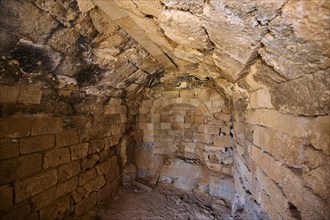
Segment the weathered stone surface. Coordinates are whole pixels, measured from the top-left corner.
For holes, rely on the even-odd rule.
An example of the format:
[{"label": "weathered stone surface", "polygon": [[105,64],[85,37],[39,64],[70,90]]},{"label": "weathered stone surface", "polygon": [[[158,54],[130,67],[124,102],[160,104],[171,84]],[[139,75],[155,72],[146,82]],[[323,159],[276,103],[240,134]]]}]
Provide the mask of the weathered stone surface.
[{"label": "weathered stone surface", "polygon": [[[20,39],[14,50],[13,49],[10,53],[11,58],[16,60],[19,62],[19,66],[24,72],[31,73],[45,73],[49,72],[54,71],[57,66],[59,65],[61,58],[60,54],[48,46],[45,46],[41,44],[34,44],[33,42],[22,39]],[[24,96],[25,99],[20,100],[19,97],[19,102],[25,103],[24,101],[28,100],[29,96]],[[30,91],[29,95],[33,95],[37,96],[39,94],[33,94],[33,91]],[[24,56],[24,54],[29,54],[29,56]],[[39,100],[40,102],[40,97]],[[30,99],[33,100],[35,99]],[[32,101],[28,102],[29,103]],[[35,103],[38,104],[40,103]]]},{"label": "weathered stone surface", "polygon": [[65,196],[60,199],[56,201],[48,206],[40,210],[40,218],[47,220],[49,219],[50,220],[59,218],[63,218],[65,216],[71,211],[72,211],[71,200],[70,196]]},{"label": "weathered stone surface", "polygon": [[178,159],[174,160],[172,160],[170,164],[168,166],[164,167],[161,173],[160,180],[163,181],[170,182],[174,181],[174,183],[175,187],[186,190],[190,191],[191,190],[195,187],[198,182],[200,171],[199,172],[200,167],[195,164],[192,164],[186,163],[182,160]]},{"label": "weathered stone surface", "polygon": [[20,154],[27,154],[35,152],[42,151],[49,149],[55,146],[55,136],[53,135],[43,135],[41,136],[37,136],[29,137],[21,139],[20,140],[19,148]]},{"label": "weathered stone surface", "polygon": [[76,205],[75,210],[75,214],[78,216],[80,216],[85,213],[95,205],[96,205],[97,201],[97,193],[95,192],[88,197],[84,200],[78,204]]},{"label": "weathered stone surface", "polygon": [[272,101],[269,90],[269,89],[264,88],[266,89],[260,89],[254,92],[251,92],[249,99],[250,101],[250,108],[273,108]]},{"label": "weathered stone surface", "polygon": [[11,159],[0,161],[0,171],[1,175],[0,180],[0,184],[8,183],[16,179],[21,178],[28,177],[41,171],[42,157],[42,155],[38,153],[34,153],[36,154],[31,154],[22,156],[18,158]]},{"label": "weathered stone surface", "polygon": [[77,144],[79,142],[78,137],[78,133],[75,131],[67,131],[63,133],[56,134],[56,147],[60,147],[69,146],[75,144]]},{"label": "weathered stone surface", "polygon": [[207,33],[203,27],[201,22],[198,18],[187,12],[179,11],[163,11],[159,18],[160,26],[164,31],[167,36],[178,43],[188,47],[199,49],[209,49],[211,46]]},{"label": "weathered stone surface", "polygon": [[59,181],[62,181],[70,178],[78,174],[81,170],[81,166],[80,161],[76,161],[62,165],[58,167],[59,175]]},{"label": "weathered stone surface", "polygon": [[19,89],[18,87],[8,86],[4,85],[0,85],[0,103],[15,103],[17,102]]},{"label": "weathered stone surface", "polygon": [[0,160],[2,160],[16,157],[19,155],[18,146],[18,140],[16,139],[1,139],[0,142]]},{"label": "weathered stone surface", "polygon": [[41,89],[34,87],[24,87],[20,88],[19,94],[17,102],[19,103],[28,104],[40,104],[42,93]]},{"label": "weathered stone surface", "polygon": [[63,130],[62,125],[62,119],[59,117],[34,117],[31,121],[31,134],[33,135],[52,134],[60,132]]},{"label": "weathered stone surface", "polygon": [[75,160],[80,159],[88,155],[89,148],[89,144],[87,143],[82,143],[84,144],[80,144],[74,145],[70,147],[71,153],[71,160]]},{"label": "weathered stone surface", "polygon": [[224,53],[220,50],[215,50],[212,57],[214,62],[217,67],[219,67],[222,72],[219,75],[223,77],[229,81],[234,82],[238,79],[240,78],[240,77],[243,73],[242,71],[245,66],[241,63],[234,59],[228,55]]},{"label": "weathered stone surface", "polygon": [[96,171],[96,170],[97,169],[94,168],[90,169],[83,173],[79,176],[79,184],[80,186],[83,185],[90,180],[97,176]]},{"label": "weathered stone surface", "polygon": [[27,219],[27,218],[31,213],[31,208],[29,203],[27,202],[22,202],[22,203],[14,205],[10,211],[6,213],[4,213],[1,217],[2,219],[7,220],[15,219],[22,220]]},{"label": "weathered stone surface", "polygon": [[90,11],[90,15],[94,25],[97,30],[100,34],[103,34],[108,35],[113,33],[119,29],[119,26],[116,24],[110,21],[110,19],[107,19],[106,15],[101,11],[98,9],[94,9]]},{"label": "weathered stone surface", "polygon": [[258,146],[272,155],[279,160],[283,161],[284,163],[288,165],[297,167],[301,166],[303,161],[301,157],[303,153],[303,147],[307,144],[305,140],[299,138],[291,137],[283,133],[267,128],[259,126],[254,126],[253,140],[254,144]]},{"label": "weathered stone surface", "polygon": [[15,187],[15,202],[18,202],[30,197],[38,193],[43,191],[48,188],[56,184],[58,179],[58,172],[55,168],[54,170],[49,170],[30,178],[16,182]]},{"label": "weathered stone surface", "polygon": [[0,193],[1,197],[0,206],[0,210],[4,210],[12,206],[13,204],[13,188],[9,185],[2,185],[4,186],[0,186]]},{"label": "weathered stone surface", "polygon": [[98,162],[100,158],[99,155],[95,154],[91,155],[87,155],[89,156],[83,158],[82,161],[82,170],[84,171],[88,169],[93,168],[97,162]]},{"label": "weathered stone surface", "polygon": [[25,137],[30,135],[30,118],[26,117],[18,117],[4,118],[4,117],[0,119],[0,128],[1,126],[0,133],[0,137],[2,138],[6,137],[10,138]]},{"label": "weathered stone surface", "polygon": [[[259,52],[264,60],[283,76],[288,79],[294,79],[302,76],[308,73],[313,73],[321,69],[325,69],[329,67],[329,63],[328,58],[325,54],[329,52],[324,53],[324,48],[328,48],[329,43],[328,34],[322,34],[328,23],[329,15],[326,11],[329,4],[327,1],[314,2],[312,1],[297,2],[291,1],[286,3],[282,9],[282,15],[277,17],[269,24],[270,33],[261,40],[265,47],[260,49]],[[296,8],[302,8],[306,9],[298,13]],[[283,50],[287,50],[287,53],[283,54]],[[304,16],[308,14],[309,20]]]},{"label": "weathered stone surface", "polygon": [[330,135],[329,137],[330,129],[330,117],[328,116],[322,116],[311,120],[309,123],[310,124],[309,126],[311,130],[311,135],[310,140],[313,146],[318,149],[322,149],[322,150],[325,154],[330,155]]},{"label": "weathered stone surface", "polygon": [[261,125],[269,127],[287,134],[290,135],[297,137],[307,137],[309,134],[308,124],[308,120],[306,118],[302,117],[294,116],[287,114],[282,114],[277,111],[273,110],[260,109],[253,111],[249,111],[247,114],[247,122],[253,124]]},{"label": "weathered stone surface", "polygon": [[75,9],[76,6],[77,8],[77,3],[75,2],[70,1],[66,2],[56,2],[58,1],[50,2],[45,2],[41,0],[38,0],[34,1],[35,6],[36,5],[44,11],[56,18],[61,24],[67,27],[70,27],[75,18],[78,17],[78,13]]},{"label": "weathered stone surface", "polygon": [[78,5],[81,12],[87,12],[94,8],[95,6],[93,2],[81,0],[77,0]]},{"label": "weathered stone surface", "polygon": [[43,163],[43,168],[56,167],[61,164],[63,164],[69,162],[71,158],[70,157],[70,152],[69,148],[58,148],[60,149],[55,149],[47,151],[44,156]]},{"label": "weathered stone surface", "polygon": [[97,165],[95,168],[96,168],[98,175],[105,175],[106,179],[107,182],[111,181],[116,178],[119,174],[119,167],[117,164],[117,158],[118,157],[114,156],[112,157],[106,161]]},{"label": "weathered stone surface", "polygon": [[[329,92],[330,84],[329,73],[326,71],[319,71],[313,74],[305,76],[299,79],[280,84],[275,86],[270,89],[271,96],[272,98],[272,102],[275,108],[282,112],[298,115],[306,115],[310,116],[315,115],[321,115],[328,114],[330,110],[329,104],[330,102],[330,90]],[[289,95],[283,95],[285,94],[291,94]]]},{"label": "weathered stone surface", "polygon": [[163,4],[165,4],[168,8],[172,8],[185,11],[189,11],[194,14],[196,13],[200,13],[203,11],[204,1],[202,0],[186,0],[180,1],[174,0],[161,0]]},{"label": "weathered stone surface", "polygon": [[38,210],[44,207],[63,196],[71,192],[77,188],[78,184],[78,178],[76,177],[71,179],[64,182],[58,184],[46,190],[31,198],[32,205],[34,209]]},{"label": "weathered stone surface", "polygon": [[57,51],[66,55],[70,55],[73,56],[77,54],[79,50],[79,48],[77,44],[77,41],[79,37],[79,33],[77,32],[72,28],[61,28],[63,29],[58,29],[51,37],[47,42],[51,47],[56,48]]},{"label": "weathered stone surface", "polygon": [[[45,14],[36,7],[29,1],[14,1],[10,2],[1,2],[1,20],[3,24],[8,26],[16,36],[18,38],[20,34],[27,36],[35,42],[44,43],[45,41],[52,31],[56,29],[58,25],[58,22],[50,16]],[[26,18],[33,17],[33,20]],[[35,22],[36,19],[39,22]]]}]

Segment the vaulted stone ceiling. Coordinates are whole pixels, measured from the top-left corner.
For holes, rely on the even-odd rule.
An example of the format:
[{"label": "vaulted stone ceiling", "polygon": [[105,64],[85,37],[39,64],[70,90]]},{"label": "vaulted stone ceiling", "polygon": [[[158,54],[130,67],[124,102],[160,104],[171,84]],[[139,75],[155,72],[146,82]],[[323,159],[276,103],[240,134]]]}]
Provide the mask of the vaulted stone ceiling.
[{"label": "vaulted stone ceiling", "polygon": [[[281,78],[288,80],[298,78],[306,74],[324,70],[329,68],[329,32],[323,31],[329,29],[329,2],[325,0],[317,1],[294,1],[283,0],[277,1],[264,0],[260,1],[250,0],[239,1],[225,0],[156,0],[152,1],[140,0],[112,1],[125,11],[161,49],[165,53],[169,56],[178,67],[181,73],[194,74],[201,77],[223,78],[231,82],[235,82],[244,76],[246,67],[258,57],[270,67],[275,69]],[[95,0],[96,4],[103,1]]]},{"label": "vaulted stone ceiling", "polygon": [[[12,31],[1,31],[1,48],[5,51],[12,50],[7,56],[24,63],[19,57],[20,51],[30,47],[39,48],[37,53],[48,54],[54,66],[30,71],[36,74],[41,71],[55,73],[48,76],[58,83],[58,87],[76,86],[90,94],[135,94],[147,87],[159,82],[173,81],[179,76],[194,76],[201,80],[211,79],[227,96],[237,92],[241,94],[266,85],[274,85],[310,74],[318,74],[324,76],[329,67],[330,45],[329,40],[329,4],[328,0],[312,1],[271,1],[265,0],[261,1],[247,0],[242,1],[222,0],[111,0],[107,1],[101,0],[53,1],[31,0],[29,1],[3,1],[1,9],[2,30]],[[17,21],[12,24],[13,16]],[[34,17],[30,21],[27,17]]]}]

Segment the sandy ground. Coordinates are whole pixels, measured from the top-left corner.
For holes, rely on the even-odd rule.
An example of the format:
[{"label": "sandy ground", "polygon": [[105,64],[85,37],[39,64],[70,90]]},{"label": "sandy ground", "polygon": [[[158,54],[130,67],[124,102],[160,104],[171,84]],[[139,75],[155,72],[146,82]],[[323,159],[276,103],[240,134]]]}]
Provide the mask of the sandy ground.
[{"label": "sandy ground", "polygon": [[160,184],[150,192],[138,187],[134,186],[127,188],[121,188],[116,197],[111,201],[106,201],[102,206],[98,207],[97,214],[95,219],[102,220],[143,220],[147,219],[154,220],[162,219],[166,220],[179,219],[191,220],[218,219],[230,219],[230,209],[226,207],[223,201],[214,197],[212,197],[206,194],[189,194],[174,188],[170,185],[166,184]]}]

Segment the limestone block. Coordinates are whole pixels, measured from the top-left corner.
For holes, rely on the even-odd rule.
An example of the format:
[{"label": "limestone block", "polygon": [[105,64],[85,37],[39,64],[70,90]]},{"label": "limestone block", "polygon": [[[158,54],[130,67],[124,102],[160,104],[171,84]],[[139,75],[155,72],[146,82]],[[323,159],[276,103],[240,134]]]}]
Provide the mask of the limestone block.
[{"label": "limestone block", "polygon": [[16,157],[19,155],[18,146],[18,140],[14,139],[1,139],[0,142],[0,160],[2,160]]},{"label": "limestone block", "polygon": [[[118,180],[114,180],[113,182],[107,184],[97,192],[98,202],[99,204],[106,199],[108,199],[114,192],[118,186],[117,184],[117,186],[115,185],[117,181],[119,184]],[[121,178],[116,178],[119,179]]]},{"label": "limestone block", "polygon": [[62,132],[63,130],[62,125],[63,127],[62,118],[58,117],[35,117],[31,119],[31,134],[33,135],[52,134]]},{"label": "limestone block", "polygon": [[114,21],[117,24],[131,36],[133,37],[137,35],[140,35],[144,33],[144,30],[129,17],[124,17]]},{"label": "limestone block", "polygon": [[328,116],[321,116],[311,120],[309,123],[309,126],[311,130],[311,135],[310,139],[313,146],[318,149],[322,149],[322,150],[325,154],[330,155],[330,135],[329,137],[330,131],[330,117]]},{"label": "limestone block", "polygon": [[329,173],[329,163],[319,167],[318,167],[310,171],[303,174],[303,178],[304,180],[313,191],[313,192],[321,197],[321,198],[326,199],[329,195],[329,191],[327,186],[328,186],[330,178]]},{"label": "limestone block", "polygon": [[94,192],[85,199],[75,206],[75,214],[78,216],[80,216],[85,213],[96,205],[97,201],[97,194],[98,193]]},{"label": "limestone block", "polygon": [[5,161],[0,161],[0,185],[8,183],[16,179],[16,173],[17,165],[18,161],[17,158],[13,158],[15,159],[3,160]]},{"label": "limestone block", "polygon": [[294,166],[301,166],[303,162],[301,156],[303,153],[304,146],[306,145],[306,140],[298,138],[289,136],[285,134],[272,129],[267,128],[259,126],[255,126],[253,136],[253,143],[274,156],[277,159],[289,165]]},{"label": "limestone block", "polygon": [[22,203],[14,205],[10,211],[0,217],[2,217],[2,219],[7,220],[18,219],[20,220],[27,219],[27,218],[31,213],[31,208],[29,203],[27,202],[22,202]]},{"label": "limestone block", "polygon": [[276,204],[272,203],[271,202],[272,206],[276,212],[280,215],[285,218],[285,212],[282,211],[288,209],[288,201],[284,194],[283,193],[280,187],[268,177],[258,168],[257,167],[256,173],[256,177],[261,188],[270,196],[272,200],[277,201]]},{"label": "limestone block", "polygon": [[56,167],[61,164],[63,164],[69,162],[70,162],[71,158],[70,157],[70,152],[69,148],[60,148],[58,149],[54,149],[47,151],[44,155],[43,164],[43,168]]},{"label": "limestone block", "polygon": [[213,142],[213,139],[211,135],[209,134],[197,133],[194,139],[195,141],[200,143],[204,143],[208,144]]},{"label": "limestone block", "polygon": [[161,128],[162,130],[166,130],[171,129],[171,123],[161,123]]},{"label": "limestone block", "polygon": [[69,146],[75,144],[77,144],[79,142],[78,137],[78,133],[75,131],[68,131],[58,134],[56,134],[56,147],[60,147]]},{"label": "limestone block", "polygon": [[77,41],[81,35],[72,28],[60,28],[55,31],[48,40],[48,43],[51,47],[56,48],[57,51],[63,54],[70,56],[74,56],[79,52],[79,48],[76,43],[77,43]]},{"label": "limestone block", "polygon": [[37,175],[27,179],[18,181],[15,184],[15,202],[19,202],[36,194],[43,191],[48,188],[49,188],[57,183],[58,177],[58,173],[57,169],[52,169],[54,170],[49,170]]},{"label": "limestone block", "polygon": [[78,6],[80,10],[80,11],[85,13],[89,11],[95,7],[94,3],[91,1],[81,0],[77,0]]},{"label": "limestone block", "polygon": [[28,104],[40,104],[41,98],[43,93],[41,89],[36,87],[29,86],[27,87],[22,87],[19,89],[19,93],[17,102],[19,103]]},{"label": "limestone block", "polygon": [[115,177],[119,175],[119,167],[117,164],[117,158],[116,156],[112,156],[111,158],[104,162],[99,164],[95,167],[97,171],[98,175],[105,175],[106,179],[107,182],[111,181],[116,178]]},{"label": "limestone block", "polygon": [[74,160],[80,159],[87,156],[89,151],[89,144],[87,143],[84,143],[80,144],[72,145],[70,148],[71,154],[71,158],[72,162]]},{"label": "limestone block", "polygon": [[255,91],[251,93],[250,94],[249,100],[250,102],[250,108],[274,108],[271,101],[271,96],[268,88],[264,88]]},{"label": "limestone block", "polygon": [[40,210],[40,218],[43,219],[60,219],[67,215],[71,210],[72,212],[71,200],[70,196],[64,196],[48,206]]},{"label": "limestone block", "polygon": [[[12,13],[2,13],[1,18],[4,26],[12,28],[13,32],[18,33],[25,36],[35,42],[41,43],[41,44],[45,43],[51,32],[55,30],[58,26],[58,22],[52,17],[46,15],[43,11],[36,7],[30,2],[18,2],[9,2],[3,5],[5,12],[14,12]],[[33,17],[39,20],[35,22],[25,18]],[[19,10],[22,13],[18,13]]]},{"label": "limestone block", "polygon": [[257,109],[253,111],[252,110],[248,110],[246,119],[248,123],[260,125],[269,127],[292,136],[299,137],[304,137],[308,136],[310,132],[308,128],[308,120],[303,117],[294,116],[286,114],[282,114],[277,111],[273,110],[261,109]]},{"label": "limestone block", "polygon": [[230,121],[231,118],[230,114],[216,113],[214,113],[214,117],[218,120],[225,121]]},{"label": "limestone block", "polygon": [[95,154],[91,155],[87,155],[89,156],[82,158],[82,170],[84,171],[88,169],[93,168],[97,162],[98,162],[100,158],[99,155]]},{"label": "limestone block", "polygon": [[92,20],[93,24],[97,30],[100,34],[110,35],[112,34],[119,29],[119,26],[111,21],[104,12],[99,9],[94,9],[89,12],[89,13]]},{"label": "limestone block", "polygon": [[2,117],[0,120],[0,137],[2,138],[6,137],[10,138],[25,137],[30,135],[30,118],[26,117]]},{"label": "limestone block", "polygon": [[128,16],[122,9],[118,7],[118,6],[115,2],[111,1],[95,0],[94,3],[107,15],[114,21]]},{"label": "limestone block", "polygon": [[101,176],[98,176],[89,181],[82,186],[85,189],[90,193],[92,192],[96,192],[102,187],[105,185],[106,181],[103,175],[99,175]]},{"label": "limestone block", "polygon": [[[129,76],[129,80],[130,80],[136,83],[141,85],[142,84],[144,83],[148,75],[146,72],[140,69],[138,69],[138,70],[134,72],[134,73]],[[143,104],[142,105],[143,107]]]},{"label": "limestone block", "polygon": [[213,140],[215,146],[221,148],[232,147],[233,145],[233,141],[231,137],[232,136],[224,135],[226,136],[214,135],[212,136]]},{"label": "limestone block", "polygon": [[102,138],[102,139],[91,140],[89,144],[89,153],[91,154],[95,153],[100,152],[103,150],[104,150],[105,146],[106,142],[105,144],[106,139]]},{"label": "limestone block", "polygon": [[[292,80],[288,82],[273,86],[270,90],[270,93],[274,107],[280,111],[285,113],[309,115],[320,115],[327,114],[330,110],[330,108],[328,104],[330,101],[328,88],[330,87],[329,73],[325,71],[318,71],[316,73],[302,77],[296,80]],[[284,94],[291,94],[289,95],[282,95]]]},{"label": "limestone block", "polygon": [[80,173],[81,169],[80,161],[76,161],[62,165],[58,167],[59,175],[59,181],[63,181],[68,179]]},{"label": "limestone block", "polygon": [[281,163],[277,161],[272,157],[265,153],[264,153],[259,149],[255,146],[252,146],[252,158],[256,163],[266,174],[268,176],[277,183],[281,183],[282,179],[282,173],[283,169]]},{"label": "limestone block", "polygon": [[19,88],[17,87],[2,85],[0,85],[0,103],[4,103],[4,104],[8,103],[8,104],[12,103],[16,103],[18,98],[19,90]]},{"label": "limestone block", "polygon": [[161,14],[158,19],[159,19],[159,23],[160,27],[164,30],[165,35],[180,44],[188,47],[189,48],[204,49],[208,49],[211,47],[209,39],[205,29],[202,28],[202,24],[199,19],[188,12],[180,11],[168,10],[164,10]]},{"label": "limestone block", "polygon": [[42,155],[39,153],[33,153],[35,154],[32,154],[21,156],[18,158],[17,168],[16,171],[16,177],[18,178],[22,178],[31,176],[34,174],[38,173],[42,168]]},{"label": "limestone block", "polygon": [[79,186],[83,185],[87,182],[94,178],[94,176],[95,178],[97,174],[96,173],[96,169],[94,168],[92,168],[88,170],[81,174],[80,173],[79,180]]},{"label": "limestone block", "polygon": [[32,205],[34,209],[38,210],[48,205],[54,201],[55,201],[61,197],[71,192],[77,188],[78,184],[78,179],[79,178],[75,177],[63,182],[58,184],[36,195],[31,198]]},{"label": "limestone block", "polygon": [[121,135],[112,135],[110,138],[110,144],[109,142],[110,146],[114,146],[118,144],[121,137]]},{"label": "limestone block", "polygon": [[194,98],[195,95],[193,91],[189,90],[181,90],[180,93],[180,98],[187,99]]},{"label": "limestone block", "polygon": [[216,66],[221,69],[220,76],[221,76],[231,82],[235,82],[240,78],[243,73],[243,69],[245,68],[245,64],[243,64],[240,62],[236,60],[229,55],[220,50],[216,50],[213,54],[212,58]]},{"label": "limestone block", "polygon": [[206,124],[205,127],[205,133],[210,134],[215,134],[219,135],[220,131],[220,125],[214,124]]},{"label": "limestone block", "polygon": [[22,154],[27,154],[35,152],[42,151],[49,149],[55,146],[55,136],[53,135],[43,135],[41,136],[36,136],[20,139],[19,150],[21,155]]},{"label": "limestone block", "polygon": [[111,125],[111,134],[113,135],[117,135],[121,134],[121,132],[119,124],[115,124]]},{"label": "limestone block", "polygon": [[174,181],[174,186],[177,188],[189,191],[193,189],[197,186],[199,178],[200,178],[200,167],[195,164],[187,163],[182,160],[178,159],[172,159],[169,164],[169,165],[164,167],[161,172],[160,179],[160,181],[165,181],[169,183],[173,181]]},{"label": "limestone block", "polygon": [[[258,51],[264,61],[269,64],[282,76],[288,79],[295,79],[310,73],[313,73],[321,69],[325,69],[329,67],[328,58],[322,51],[329,46],[328,36],[323,34],[327,29],[328,18],[327,11],[323,6],[329,3],[325,0],[316,2],[312,1],[296,2],[290,2],[289,4],[285,4],[282,9],[282,16],[277,17],[268,26],[270,33],[262,38],[262,44],[265,46]],[[299,7],[306,9],[299,13],[295,9]],[[311,18],[307,23],[304,15],[307,15]],[[305,42],[301,46],[299,39]],[[287,53],[282,52],[288,48]]]},{"label": "limestone block", "polygon": [[202,0],[188,0],[176,1],[166,0],[162,0],[162,3],[166,5],[167,7],[176,9],[178,10],[189,11],[193,14],[198,14],[202,12],[203,10],[204,1]]},{"label": "limestone block", "polygon": [[6,209],[12,206],[13,204],[13,188],[9,185],[2,185],[4,186],[0,186],[0,196],[1,194],[0,209],[1,211]]}]

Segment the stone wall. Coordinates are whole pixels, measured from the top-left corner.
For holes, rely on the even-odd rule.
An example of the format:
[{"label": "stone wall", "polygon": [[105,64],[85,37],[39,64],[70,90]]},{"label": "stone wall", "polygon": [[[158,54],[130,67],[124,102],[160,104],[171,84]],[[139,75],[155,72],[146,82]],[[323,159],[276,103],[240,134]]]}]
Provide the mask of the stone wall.
[{"label": "stone wall", "polygon": [[237,200],[234,209],[240,209],[244,206],[249,215],[245,218],[266,219],[268,214],[271,219],[329,219],[330,163],[329,132],[330,134],[329,101],[328,90],[330,82],[326,74],[316,73],[294,80],[278,82],[269,79],[277,74],[261,61],[257,61],[251,68],[255,74],[254,76],[249,75],[244,79],[247,83],[248,96],[246,100],[235,98],[233,106],[235,151],[234,156],[235,165],[234,174],[237,196]]},{"label": "stone wall", "polygon": [[[71,92],[67,90],[52,91],[28,85],[0,85],[1,95],[0,101],[2,108],[2,116],[0,120],[0,136],[1,140],[0,151],[0,192],[1,196],[0,207],[1,219],[53,219],[62,217],[73,213],[80,216],[102,200],[113,194],[120,184],[121,180],[118,162],[120,154],[116,152],[116,147],[125,131],[126,116],[127,108],[123,100],[112,98],[104,104],[97,101],[97,97],[89,96],[90,100],[86,101],[87,97],[82,96],[85,100],[74,104],[75,112],[60,115],[54,110],[52,114],[47,108],[47,100],[51,92],[53,98],[66,98],[68,103],[74,98],[69,95],[62,95]],[[23,111],[34,109],[45,109],[44,113],[31,114]]]},{"label": "stone wall", "polygon": [[[230,201],[231,199],[233,151],[233,144],[231,132],[232,124],[228,108],[225,103],[225,99],[215,90],[202,85],[195,88],[167,88],[165,91],[158,87],[151,90],[145,93],[139,111],[139,128],[142,130],[143,140],[138,150],[137,156],[138,176],[147,179],[160,175],[160,181],[165,181],[171,183],[176,187],[187,190],[198,189],[202,191],[221,196]],[[222,189],[226,187],[227,191]]]},{"label": "stone wall", "polygon": [[[135,122],[135,105],[124,100],[129,97],[136,97],[145,87],[152,86],[162,72],[162,66],[132,38],[95,6],[87,9],[76,1],[43,1],[35,0],[27,1],[0,1],[0,110],[0,213],[1,219],[58,219],[71,214],[80,216],[107,197],[112,195],[120,185],[122,168],[133,160],[132,149],[135,140],[129,135]],[[126,130],[128,135],[123,136]]]}]

